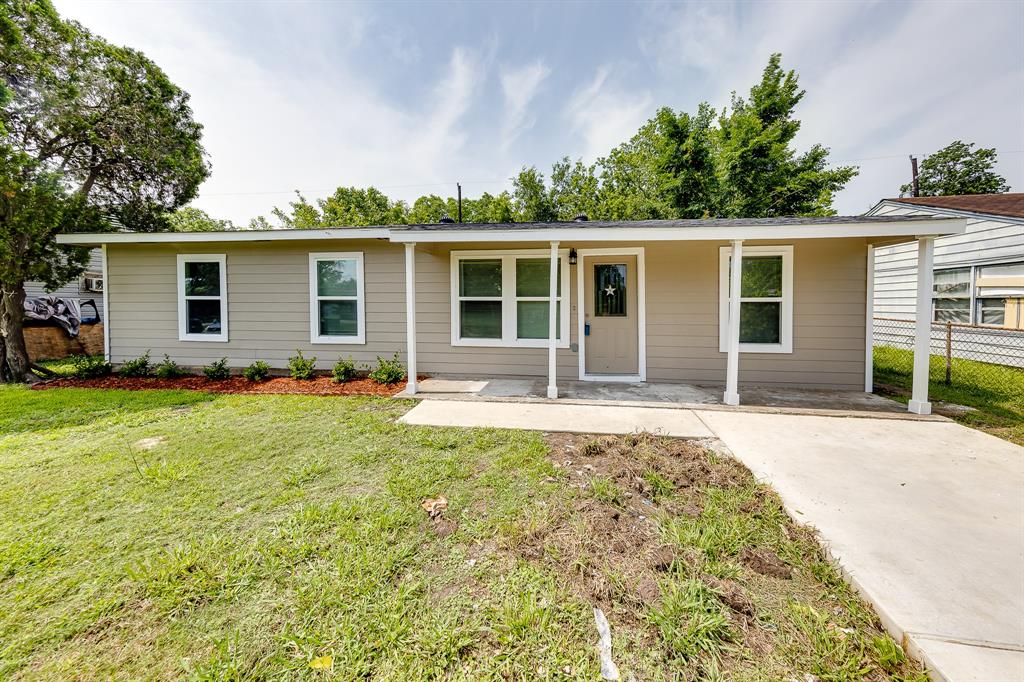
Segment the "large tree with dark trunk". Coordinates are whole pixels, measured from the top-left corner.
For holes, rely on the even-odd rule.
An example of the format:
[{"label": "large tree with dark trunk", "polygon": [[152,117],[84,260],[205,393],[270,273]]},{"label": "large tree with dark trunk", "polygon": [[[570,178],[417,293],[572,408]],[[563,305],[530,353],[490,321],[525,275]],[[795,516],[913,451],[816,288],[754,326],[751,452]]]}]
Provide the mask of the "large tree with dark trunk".
[{"label": "large tree with dark trunk", "polygon": [[209,172],[201,142],[201,126],[194,121],[187,94],[171,82],[157,66],[138,51],[109,44],[77,23],[60,19],[48,0],[9,0],[0,6],[0,108],[0,165],[0,339],[0,366],[7,379],[20,381],[30,377],[22,327],[25,280],[38,279],[55,288],[80,274],[87,260],[83,250],[56,246],[55,235],[64,231],[103,230],[118,223],[138,232],[168,229],[167,214],[190,201]]}]

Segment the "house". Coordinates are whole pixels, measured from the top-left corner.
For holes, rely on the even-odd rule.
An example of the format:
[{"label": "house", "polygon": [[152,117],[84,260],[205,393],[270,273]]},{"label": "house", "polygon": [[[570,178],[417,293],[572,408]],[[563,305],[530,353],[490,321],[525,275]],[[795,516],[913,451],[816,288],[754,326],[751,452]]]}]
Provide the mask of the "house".
[{"label": "house", "polygon": [[[363,362],[400,352],[413,378],[407,390],[416,391],[416,374],[546,377],[549,397],[558,397],[558,381],[577,380],[721,384],[725,404],[738,404],[743,385],[871,390],[871,250],[899,243],[915,243],[921,270],[931,274],[935,238],[964,233],[967,219],[900,216],[684,220],[618,222],[580,220],[572,222],[499,224],[450,223],[333,229],[183,233],[60,234],[59,243],[103,247],[105,259],[106,354],[115,364],[149,351],[194,367],[225,356],[235,368],[262,359],[281,369],[297,348],[316,357],[325,369],[340,356]],[[927,413],[927,324],[919,326],[912,412]],[[917,309],[930,309],[931,282],[918,294]]]},{"label": "house", "polygon": [[[868,212],[868,216],[927,216],[963,218],[967,220],[965,233],[938,237],[935,243],[933,301],[930,316],[933,321],[1024,329],[1024,193],[895,198],[882,200]],[[874,308],[876,316],[903,319],[914,319],[917,271],[916,259],[912,243],[879,248],[875,253],[875,295]]]},{"label": "house", "polygon": [[83,317],[89,318],[95,316],[102,320],[103,316],[102,288],[103,256],[101,248],[93,248],[90,253],[90,259],[83,274],[75,280],[53,291],[48,291],[43,282],[29,281],[25,283],[26,297],[35,298],[46,296],[54,296],[65,299],[77,300],[80,304],[86,301],[93,301],[97,308],[95,312],[90,305],[83,312]]}]

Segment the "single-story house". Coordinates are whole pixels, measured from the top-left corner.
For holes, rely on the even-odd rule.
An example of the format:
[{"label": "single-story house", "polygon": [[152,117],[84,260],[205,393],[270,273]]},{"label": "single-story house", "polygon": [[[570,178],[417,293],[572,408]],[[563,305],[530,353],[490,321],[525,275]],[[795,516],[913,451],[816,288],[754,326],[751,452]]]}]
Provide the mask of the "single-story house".
[{"label": "single-story house", "polygon": [[[937,238],[935,243],[933,303],[930,316],[933,321],[1024,329],[1024,192],[1003,194],[892,198],[882,200],[865,215],[872,216],[923,216],[964,218],[966,222],[966,232]],[[875,254],[875,316],[914,320],[917,265],[913,245],[901,244],[878,249]]]},{"label": "single-story house", "polygon": [[[408,390],[415,392],[417,374],[546,377],[548,397],[557,398],[559,380],[723,384],[723,403],[736,405],[744,385],[871,390],[872,249],[914,241],[921,272],[931,273],[935,238],[964,232],[966,219],[902,216],[633,221],[588,221],[582,217],[574,222],[498,224],[450,223],[330,229],[185,233],[61,234],[60,243],[104,248],[106,356],[116,364],[150,351],[195,367],[225,356],[235,368],[262,359],[281,369],[296,349],[317,357],[323,369],[342,356],[366,363],[399,351],[412,377]],[[927,413],[927,315],[920,315],[911,412]],[[931,310],[931,276],[925,276],[918,287],[917,309]]]}]

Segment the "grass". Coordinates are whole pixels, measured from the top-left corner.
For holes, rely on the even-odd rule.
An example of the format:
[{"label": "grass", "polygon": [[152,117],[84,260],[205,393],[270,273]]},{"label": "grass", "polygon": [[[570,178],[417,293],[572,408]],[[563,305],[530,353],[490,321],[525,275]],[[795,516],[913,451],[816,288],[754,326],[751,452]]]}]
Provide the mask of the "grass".
[{"label": "grass", "polygon": [[[1024,445],[1024,369],[992,364],[957,358],[952,359],[952,385],[945,385],[945,359],[941,356],[931,355],[929,393],[931,401],[939,401],[972,407],[972,411],[950,414],[956,421],[1020,445]],[[876,384],[894,387],[894,398],[906,402],[912,385],[913,351],[879,346],[874,348],[874,376]]]},{"label": "grass", "polygon": [[[554,464],[541,433],[411,427],[394,422],[409,404],[388,399],[218,395],[170,391],[30,390],[0,386],[0,624],[0,679],[446,679],[599,679],[591,601],[581,596],[548,555],[532,558],[516,551],[586,502],[617,509],[630,502],[629,492],[609,477],[591,486],[569,486],[565,471]],[[880,633],[875,616],[846,587],[806,533],[790,538],[778,500],[750,477],[737,487],[700,489],[707,516],[658,516],[665,540],[699,552],[697,564],[665,572],[652,603],[609,606],[616,663],[642,680],[765,680],[816,674],[823,680],[921,679],[893,642]],[[744,580],[758,607],[756,631],[766,633],[763,649],[750,648],[736,619],[698,576],[704,572]],[[775,548],[799,575],[786,582],[750,574],[735,560],[738,549],[751,541]],[[448,498],[447,525],[429,521],[418,503],[441,494]],[[684,493],[653,472],[647,482],[667,504]],[[565,565],[600,568],[600,554],[563,557]]]}]

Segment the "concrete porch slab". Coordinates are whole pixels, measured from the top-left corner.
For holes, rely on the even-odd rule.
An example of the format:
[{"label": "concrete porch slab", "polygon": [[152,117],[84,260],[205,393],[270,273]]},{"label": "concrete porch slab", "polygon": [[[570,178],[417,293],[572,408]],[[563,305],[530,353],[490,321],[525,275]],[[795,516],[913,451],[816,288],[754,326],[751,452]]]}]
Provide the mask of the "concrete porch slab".
[{"label": "concrete porch slab", "polygon": [[714,434],[689,410],[667,408],[631,407],[550,403],[524,403],[469,401],[445,401],[423,400],[398,421],[416,425],[529,429],[557,432],[613,434],[624,434],[643,431],[684,438],[707,438]]}]

